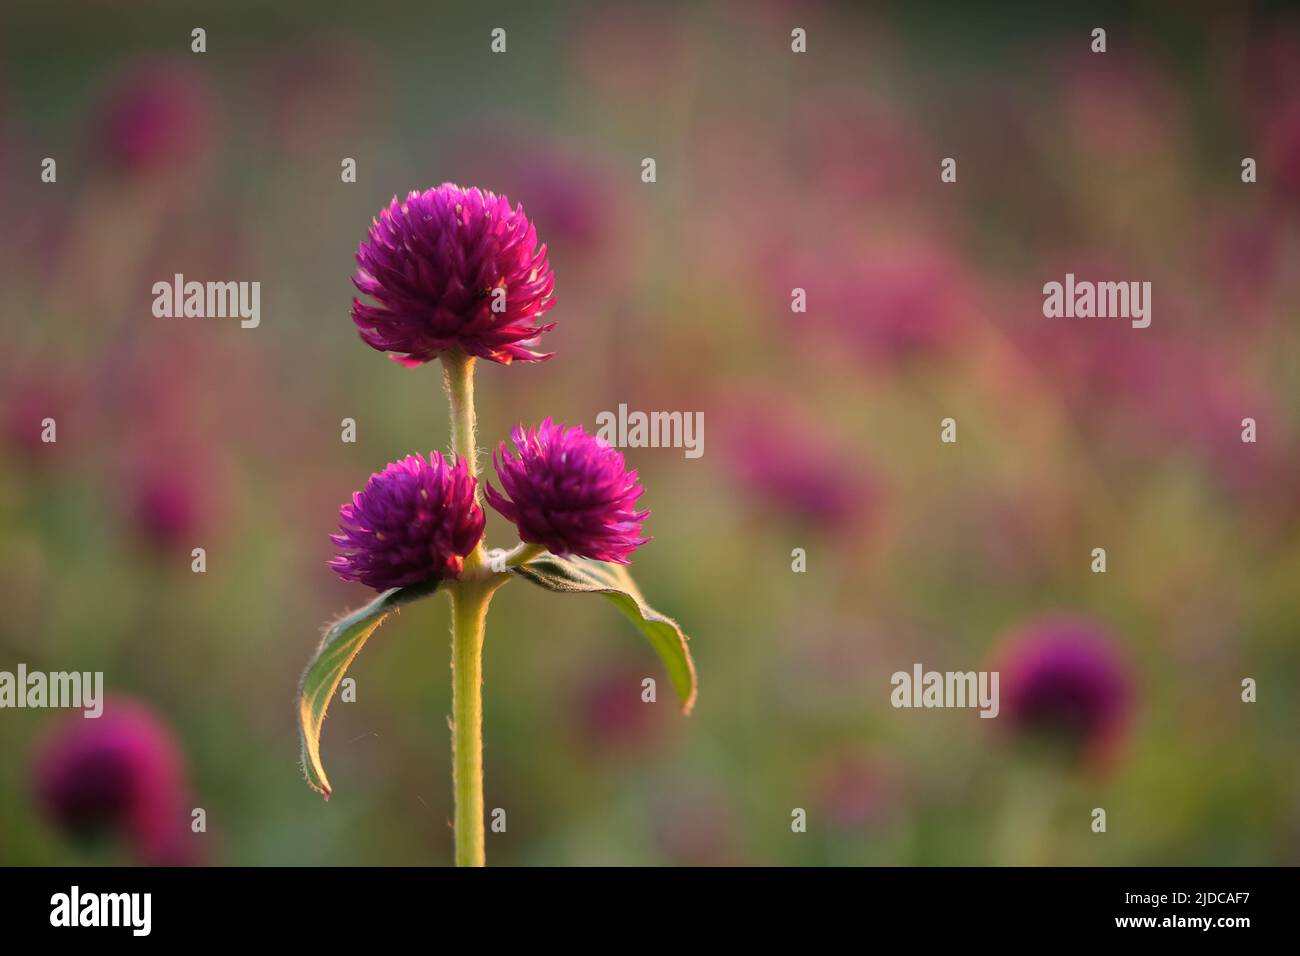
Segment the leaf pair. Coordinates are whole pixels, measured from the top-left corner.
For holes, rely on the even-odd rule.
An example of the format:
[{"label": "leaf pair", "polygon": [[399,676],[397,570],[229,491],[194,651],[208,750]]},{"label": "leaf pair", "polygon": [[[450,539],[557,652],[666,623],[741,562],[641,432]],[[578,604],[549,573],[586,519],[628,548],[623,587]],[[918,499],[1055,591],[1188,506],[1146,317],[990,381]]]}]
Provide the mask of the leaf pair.
[{"label": "leaf pair", "polygon": [[[687,638],[677,623],[649,606],[625,567],[587,559],[560,559],[548,554],[511,571],[545,589],[559,593],[603,593],[637,626],[661,658],[681,702],[684,715],[691,713],[697,692],[696,672],[687,645]],[[331,791],[320,757],[320,733],[328,705],[350,665],[366,641],[390,614],[411,603],[436,593],[439,581],[389,590],[368,605],[334,622],[328,629],[300,681],[298,706],[303,768],[309,786],[328,799]]]}]

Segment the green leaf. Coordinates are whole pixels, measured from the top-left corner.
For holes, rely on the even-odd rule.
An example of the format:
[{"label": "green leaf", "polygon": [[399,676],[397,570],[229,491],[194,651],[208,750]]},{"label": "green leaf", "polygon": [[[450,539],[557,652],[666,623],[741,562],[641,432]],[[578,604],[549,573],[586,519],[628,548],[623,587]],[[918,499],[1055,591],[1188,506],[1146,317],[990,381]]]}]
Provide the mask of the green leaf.
[{"label": "green leaf", "polygon": [[387,591],[368,605],[344,616],[329,626],[300,680],[298,706],[299,727],[302,749],[302,765],[308,784],[327,800],[332,792],[320,758],[320,734],[328,705],[350,665],[366,641],[389,615],[405,605],[434,593],[440,582],[436,581]]},{"label": "green leaf", "polygon": [[649,606],[624,566],[582,558],[561,559],[549,554],[511,570],[546,590],[563,593],[600,593],[606,596],[637,626],[661,658],[681,702],[683,713],[689,714],[694,705],[697,692],[696,671],[687,646],[688,639],[678,624]]}]

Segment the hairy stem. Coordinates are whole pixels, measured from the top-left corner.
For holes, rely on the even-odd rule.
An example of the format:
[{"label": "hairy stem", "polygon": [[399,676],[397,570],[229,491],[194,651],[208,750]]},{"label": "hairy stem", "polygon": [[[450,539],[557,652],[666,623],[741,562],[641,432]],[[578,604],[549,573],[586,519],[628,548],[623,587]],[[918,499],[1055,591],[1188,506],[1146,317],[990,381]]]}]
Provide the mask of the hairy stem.
[{"label": "hairy stem", "polygon": [[[481,540],[465,559],[461,578],[450,590],[452,614],[453,719],[452,724],[455,862],[459,866],[481,866],[485,865],[482,742],[482,651],[487,610],[495,587],[485,579],[486,550]],[[444,381],[450,407],[452,452],[466,461],[470,476],[477,479],[478,457],[473,389],[474,358],[457,349],[442,354]],[[476,486],[475,497],[481,508],[481,495]]]},{"label": "hairy stem", "polygon": [[493,590],[477,582],[466,581],[451,589],[452,616],[453,718],[452,723],[455,861],[457,866],[481,866],[485,865],[482,742],[482,651],[486,615]]},{"label": "hairy stem", "polygon": [[[478,451],[476,443],[476,422],[473,379],[476,357],[467,355],[459,348],[442,354],[444,385],[450,405],[452,451],[466,461],[470,477],[478,479]],[[464,571],[471,576],[485,561],[485,547],[481,539],[474,551],[464,559]],[[481,489],[476,485],[474,501],[482,507]]]}]

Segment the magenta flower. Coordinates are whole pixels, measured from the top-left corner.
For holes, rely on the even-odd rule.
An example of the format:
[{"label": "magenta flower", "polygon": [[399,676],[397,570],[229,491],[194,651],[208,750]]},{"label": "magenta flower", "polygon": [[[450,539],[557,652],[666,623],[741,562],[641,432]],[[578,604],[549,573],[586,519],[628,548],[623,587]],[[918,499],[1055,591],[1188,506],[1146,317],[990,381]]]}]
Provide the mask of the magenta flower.
[{"label": "magenta flower", "polygon": [[76,408],[77,390],[70,379],[66,379],[54,369],[42,366],[31,372],[20,373],[11,380],[0,380],[0,397],[4,406],[3,418],[0,422],[0,447],[30,463],[46,462],[61,449],[58,443],[43,442],[46,419],[52,419],[56,426],[56,436],[66,436],[70,415]]},{"label": "magenta flower", "polygon": [[139,861],[149,864],[172,865],[193,861],[184,844],[189,816],[186,804],[188,791],[181,752],[170,730],[147,707],[127,700],[109,699],[100,718],[86,718],[79,713],[60,722],[38,747],[34,775],[35,791],[43,811],[58,827],[76,839],[90,839],[115,834],[123,838]]},{"label": "magenta flower", "polygon": [[797,286],[807,289],[810,320],[863,357],[878,363],[944,356],[961,337],[975,289],[961,258],[939,244],[921,240],[895,243],[886,249],[828,257],[820,250],[791,259],[779,270],[785,277],[778,288],[782,322],[788,321],[790,288]]},{"label": "magenta flower", "polygon": [[756,397],[750,406],[729,414],[725,427],[726,461],[741,487],[777,512],[810,525],[851,536],[868,529],[879,511],[883,495],[878,482],[857,466],[828,436],[818,433],[815,421],[769,407],[764,398]]},{"label": "magenta flower", "polygon": [[1002,712],[1017,732],[1048,740],[1065,749],[1069,754],[1094,762],[1106,757],[1126,728],[1131,709],[1131,691],[1126,664],[1106,629],[1084,618],[1048,615],[1029,622],[1009,637],[1000,654]]},{"label": "magenta flower", "polygon": [[447,462],[436,450],[426,458],[412,454],[371,476],[364,490],[353,495],[352,502],[340,507],[340,532],[330,537],[341,553],[328,564],[343,580],[357,581],[381,591],[460,575],[464,559],[477,545],[484,531],[485,515],[475,499],[476,482],[468,473],[466,462],[452,457]]},{"label": "magenta flower", "polygon": [[466,190],[449,183],[423,192],[412,191],[403,202],[395,197],[372,226],[357,252],[358,273],[352,278],[357,290],[380,303],[374,306],[353,298],[352,317],[364,341],[377,350],[398,353],[390,357],[409,368],[430,361],[445,351],[458,347],[468,354],[501,363],[543,360],[551,356],[534,351],[524,344],[554,327],[536,323],[554,303],[554,282],[544,244],[538,247],[536,232],[520,206],[512,210],[506,197],[474,188]]},{"label": "magenta flower", "polygon": [[113,86],[103,106],[99,122],[100,147],[115,165],[131,173],[142,174],[168,167],[182,166],[200,157],[211,145],[214,120],[211,96],[200,75],[187,65],[166,61],[147,63],[128,72]]},{"label": "magenta flower", "polygon": [[635,503],[644,490],[638,483],[636,470],[627,471],[622,454],[586,433],[579,425],[568,429],[549,418],[526,432],[521,424],[510,433],[517,452],[509,454],[503,441],[492,459],[508,499],[487,483],[485,493],[491,506],[517,526],[522,541],[543,546],[557,557],[575,555],[626,565],[633,550],[651,539],[640,537],[642,523],[650,511],[635,512]]},{"label": "magenta flower", "polygon": [[193,542],[204,526],[204,520],[202,500],[205,496],[198,477],[183,467],[168,467],[164,466],[141,473],[131,490],[132,500],[132,518],[137,531],[143,540],[164,550]]}]

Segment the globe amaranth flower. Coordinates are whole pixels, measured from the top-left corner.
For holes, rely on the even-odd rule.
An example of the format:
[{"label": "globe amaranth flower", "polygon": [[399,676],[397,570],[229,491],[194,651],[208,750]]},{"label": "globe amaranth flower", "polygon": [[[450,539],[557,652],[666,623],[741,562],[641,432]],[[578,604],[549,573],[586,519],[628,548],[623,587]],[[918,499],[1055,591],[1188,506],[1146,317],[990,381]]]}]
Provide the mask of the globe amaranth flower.
[{"label": "globe amaranth flower", "polygon": [[538,247],[536,232],[520,205],[512,210],[506,197],[475,188],[467,190],[449,183],[435,189],[411,192],[403,202],[395,197],[371,227],[355,256],[359,268],[352,281],[359,291],[379,303],[375,306],[353,298],[352,317],[363,340],[377,350],[398,353],[390,356],[405,366],[418,366],[457,346],[468,354],[501,363],[543,360],[551,356],[531,350],[526,343],[554,327],[537,323],[552,306],[554,282],[544,244]]},{"label": "globe amaranth flower", "polygon": [[1026,623],[1009,637],[999,654],[1002,713],[1015,731],[1055,744],[1069,755],[1092,762],[1106,758],[1127,726],[1131,708],[1131,690],[1126,665],[1112,638],[1102,626],[1081,617],[1045,616]]},{"label": "globe amaranth flower", "polygon": [[622,454],[578,427],[565,427],[548,418],[538,426],[528,430],[516,425],[511,435],[516,451],[510,454],[503,441],[492,459],[505,494],[499,493],[488,483],[484,492],[492,507],[517,526],[522,542],[542,545],[556,556],[581,556],[625,565],[631,552],[651,539],[641,537],[641,526],[649,511],[635,511],[635,503],[643,492],[635,470],[627,471]]},{"label": "globe amaranth flower", "polygon": [[118,835],[138,860],[146,864],[173,865],[194,861],[185,841],[189,831],[188,787],[181,752],[171,731],[148,707],[128,700],[110,697],[98,718],[86,719],[79,713],[61,720],[37,746],[33,785],[42,811],[62,831],[79,840]]},{"label": "globe amaranth flower", "polygon": [[466,462],[451,455],[447,461],[436,450],[427,457],[412,454],[372,475],[363,491],[355,493],[351,502],[340,508],[340,533],[330,536],[340,553],[328,564],[343,580],[358,581],[378,590],[414,585],[436,579],[460,576],[464,557],[474,549],[482,535],[486,517],[475,499],[476,481],[468,473]]}]

